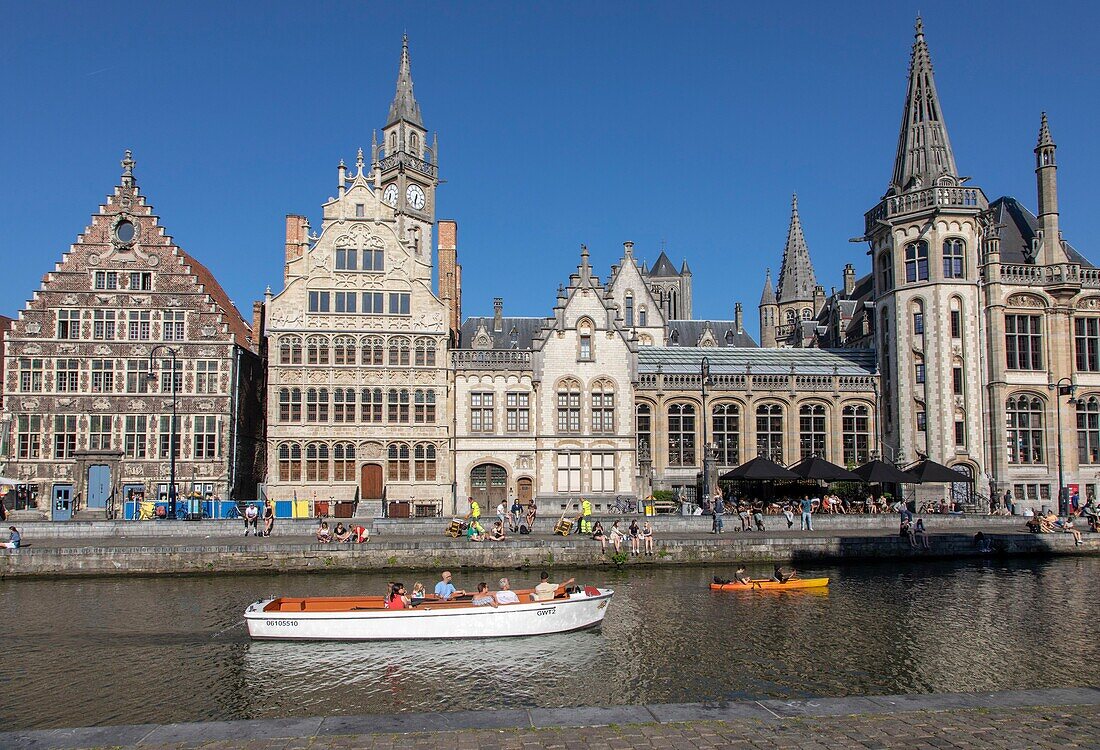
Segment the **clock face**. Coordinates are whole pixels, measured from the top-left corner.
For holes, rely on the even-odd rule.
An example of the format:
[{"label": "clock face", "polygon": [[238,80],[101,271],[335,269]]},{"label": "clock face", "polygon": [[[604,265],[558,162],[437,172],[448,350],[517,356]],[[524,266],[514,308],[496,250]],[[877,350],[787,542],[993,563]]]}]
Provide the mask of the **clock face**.
[{"label": "clock face", "polygon": [[390,183],[384,190],[382,197],[383,202],[392,207],[396,206],[398,198],[398,189],[396,184]]},{"label": "clock face", "polygon": [[423,210],[425,203],[425,194],[422,188],[418,185],[413,184],[408,186],[406,193],[406,201],[411,207],[417,210]]}]

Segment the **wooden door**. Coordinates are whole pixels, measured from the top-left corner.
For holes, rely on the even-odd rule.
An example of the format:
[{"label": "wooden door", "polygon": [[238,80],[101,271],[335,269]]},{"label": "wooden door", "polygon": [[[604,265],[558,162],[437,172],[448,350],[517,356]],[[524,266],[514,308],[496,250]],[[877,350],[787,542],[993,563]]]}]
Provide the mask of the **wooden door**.
[{"label": "wooden door", "polygon": [[361,469],[361,500],[376,500],[383,498],[383,483],[382,466],[379,464],[364,464]]},{"label": "wooden door", "polygon": [[529,505],[533,499],[533,484],[531,478],[520,478],[517,483],[517,494],[518,502],[522,505]]}]

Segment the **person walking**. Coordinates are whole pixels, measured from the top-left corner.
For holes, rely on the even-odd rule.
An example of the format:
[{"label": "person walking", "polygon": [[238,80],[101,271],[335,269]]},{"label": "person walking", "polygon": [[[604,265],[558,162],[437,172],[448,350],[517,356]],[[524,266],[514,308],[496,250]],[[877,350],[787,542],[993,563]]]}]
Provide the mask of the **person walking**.
[{"label": "person walking", "polygon": [[580,514],[578,518],[579,524],[579,534],[592,534],[592,504],[587,498],[582,498],[580,505]]},{"label": "person walking", "polygon": [[811,499],[806,494],[800,502],[801,514],[801,530],[806,531],[813,531],[812,516],[813,505]]}]

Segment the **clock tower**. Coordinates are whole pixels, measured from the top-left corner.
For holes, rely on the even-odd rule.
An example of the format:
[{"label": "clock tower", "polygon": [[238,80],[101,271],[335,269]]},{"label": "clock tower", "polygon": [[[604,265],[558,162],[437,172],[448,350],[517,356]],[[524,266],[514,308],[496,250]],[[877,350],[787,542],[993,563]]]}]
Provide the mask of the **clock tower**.
[{"label": "clock tower", "polygon": [[380,191],[384,203],[394,210],[399,235],[414,249],[417,259],[431,265],[435,208],[435,193],[438,181],[437,138],[429,147],[419,105],[414,96],[407,34],[403,39],[395,96],[391,104],[381,144],[376,141],[372,145],[372,158],[375,168],[376,189]]}]

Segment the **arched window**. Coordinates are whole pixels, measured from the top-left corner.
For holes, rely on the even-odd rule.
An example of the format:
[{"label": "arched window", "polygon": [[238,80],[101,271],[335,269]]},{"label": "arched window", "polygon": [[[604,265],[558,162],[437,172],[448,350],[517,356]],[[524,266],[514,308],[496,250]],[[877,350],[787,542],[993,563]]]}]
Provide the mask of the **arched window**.
[{"label": "arched window", "polygon": [[381,423],[383,420],[383,393],[381,388],[363,388],[361,391],[361,421],[365,423]]},{"label": "arched window", "polygon": [[329,473],[329,447],[326,443],[312,442],[307,444],[305,454],[305,473],[306,481],[328,481]]},{"label": "arched window", "polygon": [[861,465],[869,460],[870,437],[869,422],[869,410],[866,405],[858,404],[844,406],[842,413],[842,429],[843,461],[848,466]]},{"label": "arched window", "polygon": [[785,323],[788,325],[793,325],[796,321],[796,312],[793,310],[787,310],[785,314]]},{"label": "arched window", "polygon": [[333,362],[334,365],[353,365],[357,362],[356,351],[356,343],[354,338],[346,336],[339,336],[334,339]]},{"label": "arched window", "polygon": [[280,338],[280,364],[286,365],[291,364],[302,364],[302,342],[300,337],[296,336],[284,336]]},{"label": "arched window", "polygon": [[347,482],[356,481],[355,452],[355,446],[351,443],[336,443],[333,449],[333,480],[339,482]]},{"label": "arched window", "polygon": [[419,443],[415,446],[414,459],[414,474],[416,481],[435,481],[437,477],[437,447],[429,443]]},{"label": "arched window", "polygon": [[581,361],[590,361],[594,359],[593,336],[594,325],[587,319],[582,319],[578,324],[577,328],[578,334],[578,348],[577,359]]},{"label": "arched window", "polygon": [[557,429],[558,433],[581,432],[581,392],[579,382],[574,379],[568,378],[560,382],[557,389]]},{"label": "arched window", "polygon": [[1044,404],[1038,397],[1027,394],[1017,394],[1008,398],[1006,403],[1007,445],[1008,462],[1014,464],[1044,464],[1043,445],[1043,414]]},{"label": "arched window", "polygon": [[382,338],[377,336],[365,338],[362,352],[362,364],[370,366],[380,366],[384,364],[384,342]]},{"label": "arched window", "polygon": [[905,265],[906,283],[928,280],[928,243],[922,240],[908,244],[905,249]]},{"label": "arched window", "polygon": [[323,337],[315,336],[307,339],[307,364],[329,364],[329,343],[327,339]]},{"label": "arched window", "polygon": [[647,334],[642,334],[639,338],[639,344],[643,346],[653,346],[653,340],[651,336]]},{"label": "arched window", "polygon": [[645,305],[640,305],[638,313],[639,326],[643,327],[647,326],[647,310]]},{"label": "arched window", "polygon": [[674,329],[670,332],[669,339],[669,343],[672,345],[678,345],[679,341],[679,329]]},{"label": "arched window", "polygon": [[943,274],[945,279],[960,279],[964,277],[964,260],[965,244],[963,240],[959,238],[949,238],[943,242]]},{"label": "arched window", "polygon": [[388,364],[392,366],[408,366],[410,363],[410,343],[408,339],[403,337],[395,337],[389,341],[389,359]]},{"label": "arched window", "polygon": [[717,449],[717,461],[719,466],[735,466],[740,464],[740,406],[733,403],[716,404],[712,410],[712,428],[713,440]]},{"label": "arched window", "polygon": [[410,474],[410,450],[408,444],[402,443],[389,444],[387,451],[387,477],[389,481],[408,481]]},{"label": "arched window", "polygon": [[391,131],[389,139],[389,150],[391,153],[396,151],[397,145],[397,136],[396,131]]},{"label": "arched window", "polygon": [[801,312],[801,320],[810,320],[812,316],[812,310],[809,308],[803,308]]},{"label": "arched window", "polygon": [[800,459],[814,456],[826,458],[826,416],[825,407],[820,404],[803,404],[799,410],[800,448]]},{"label": "arched window", "polygon": [[279,480],[282,482],[296,482],[301,481],[301,468],[302,453],[300,444],[294,443],[281,443],[278,450],[279,460]]},{"label": "arched window", "polygon": [[757,454],[768,458],[780,464],[784,463],[783,450],[784,427],[783,422],[783,409],[781,404],[762,404],[757,407],[756,412]]},{"label": "arched window", "polygon": [[410,134],[409,141],[411,152],[415,154],[419,153],[419,139],[417,134],[414,132]]},{"label": "arched window", "polygon": [[592,384],[591,402],[592,432],[615,432],[614,386],[610,380],[598,380]]},{"label": "arched window", "polygon": [[892,290],[894,286],[894,271],[891,251],[884,251],[881,255],[879,260],[880,276],[882,287],[882,291],[885,292]]},{"label": "arched window", "polygon": [[333,422],[340,423],[349,423],[355,421],[356,407],[356,393],[355,389],[349,388],[344,389],[336,388],[333,393]]},{"label": "arched window", "polygon": [[919,300],[914,302],[911,307],[913,324],[913,334],[916,336],[923,336],[925,331],[925,321],[924,316],[923,303]]},{"label": "arched window", "polygon": [[436,362],[436,346],[434,341],[429,338],[419,338],[416,340],[415,357],[414,361],[416,366],[435,366]]},{"label": "arched window", "polygon": [[732,329],[727,329],[725,336],[725,341],[727,346],[733,346],[735,342],[735,335]]},{"label": "arched window", "polygon": [[634,327],[634,299],[632,293],[628,292],[625,297],[625,325],[628,327]]},{"label": "arched window", "polygon": [[1095,464],[1100,463],[1100,400],[1095,396],[1090,396],[1078,400],[1076,406],[1079,464]]},{"label": "arched window", "polygon": [[640,457],[652,457],[652,407],[647,403],[636,403],[635,411],[636,421],[635,425],[637,444],[637,450]]},{"label": "arched window", "polygon": [[696,462],[696,440],[695,409],[693,404],[673,404],[668,407],[667,415],[669,440],[669,466],[694,466]]}]

